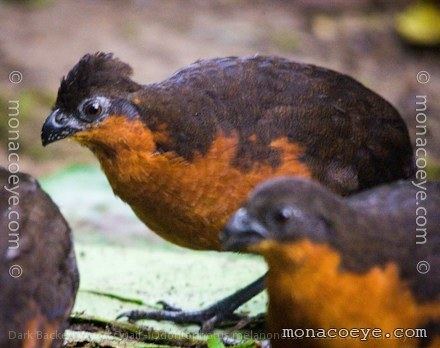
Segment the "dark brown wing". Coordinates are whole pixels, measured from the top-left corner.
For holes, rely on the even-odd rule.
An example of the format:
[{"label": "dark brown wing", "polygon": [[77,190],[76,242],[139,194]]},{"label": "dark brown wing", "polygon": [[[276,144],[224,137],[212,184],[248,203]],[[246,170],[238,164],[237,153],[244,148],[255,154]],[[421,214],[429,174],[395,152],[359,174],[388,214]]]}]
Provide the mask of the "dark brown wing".
[{"label": "dark brown wing", "polygon": [[249,58],[230,57],[199,61],[177,72],[171,77],[161,83],[145,86],[142,92],[137,93],[132,97],[140,100],[140,111],[145,122],[153,130],[164,126],[171,133],[172,141],[160,145],[163,151],[174,151],[190,161],[196,152],[206,153],[217,133],[236,134],[240,139],[233,164],[242,170],[246,170],[257,162],[264,162],[276,167],[282,162],[280,153],[269,146],[274,139],[285,137],[291,142],[299,144],[304,150],[303,160],[312,171],[313,176],[337,192],[347,194],[382,183],[408,177],[414,172],[412,151],[406,126],[396,110],[385,100],[350,77],[317,66],[295,63],[282,58],[257,56]]}]

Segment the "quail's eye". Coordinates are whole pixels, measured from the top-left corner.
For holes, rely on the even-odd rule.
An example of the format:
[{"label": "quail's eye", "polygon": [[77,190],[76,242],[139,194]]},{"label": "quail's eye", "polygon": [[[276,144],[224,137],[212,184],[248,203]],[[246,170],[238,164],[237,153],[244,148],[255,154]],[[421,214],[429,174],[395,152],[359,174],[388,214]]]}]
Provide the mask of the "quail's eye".
[{"label": "quail's eye", "polygon": [[102,107],[98,101],[91,101],[93,102],[86,103],[84,106],[83,110],[85,114],[92,117],[96,117],[100,115],[102,111]]},{"label": "quail's eye", "polygon": [[274,219],[277,223],[281,224],[285,223],[289,220],[291,219],[291,218],[294,214],[294,210],[290,207],[283,207],[275,211],[274,215]]}]

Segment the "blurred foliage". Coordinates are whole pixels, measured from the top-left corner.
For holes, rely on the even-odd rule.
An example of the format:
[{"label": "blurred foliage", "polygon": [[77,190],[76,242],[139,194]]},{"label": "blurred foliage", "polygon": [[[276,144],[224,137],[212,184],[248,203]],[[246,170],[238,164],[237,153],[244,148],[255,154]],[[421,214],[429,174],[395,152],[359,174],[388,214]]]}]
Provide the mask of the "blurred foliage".
[{"label": "blurred foliage", "polygon": [[440,181],[440,163],[428,160],[428,164],[426,169],[427,175],[429,180],[433,180]]},{"label": "blurred foliage", "polygon": [[225,347],[221,340],[218,336],[214,335],[213,335],[209,337],[207,341],[208,348],[225,348]]},{"label": "blurred foliage", "polygon": [[[213,335],[208,338],[207,343],[208,348],[226,348],[221,339],[218,335]],[[251,341],[249,341],[236,345],[232,346],[235,348],[255,348],[256,346],[255,342]]]},{"label": "blurred foliage", "polygon": [[[54,96],[41,90],[31,89],[24,89],[16,96],[11,96],[7,93],[0,94],[0,111],[6,113],[4,119],[8,119],[8,107],[12,106],[11,101],[19,100],[19,115],[16,117],[19,119],[20,145],[20,152],[37,159],[49,154],[43,150],[42,146],[35,146],[36,143],[40,143],[40,132],[42,120],[54,99]],[[9,129],[8,122],[0,122],[0,141],[2,145],[7,146]]]},{"label": "blurred foliage", "polygon": [[424,46],[435,46],[440,45],[440,7],[434,2],[419,1],[419,2],[405,10],[396,17],[396,30],[405,40],[412,44]]},{"label": "blurred foliage", "polygon": [[286,31],[281,31],[275,32],[270,35],[270,38],[273,44],[280,50],[287,53],[288,52],[295,52],[295,51],[298,47],[300,43],[300,40],[293,30],[287,31],[289,30],[284,30]]},{"label": "blurred foliage", "polygon": [[31,9],[36,9],[44,7],[52,4],[55,0],[3,0],[4,2],[12,4],[16,4],[24,6]]}]

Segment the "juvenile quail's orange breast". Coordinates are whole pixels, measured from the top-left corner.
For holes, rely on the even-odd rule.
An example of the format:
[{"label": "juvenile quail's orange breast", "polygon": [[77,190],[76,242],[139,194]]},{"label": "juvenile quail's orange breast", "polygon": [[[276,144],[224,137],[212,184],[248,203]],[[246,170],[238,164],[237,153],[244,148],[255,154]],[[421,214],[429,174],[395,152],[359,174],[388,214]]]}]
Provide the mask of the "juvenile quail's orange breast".
[{"label": "juvenile quail's orange breast", "polygon": [[245,171],[236,167],[231,163],[236,151],[237,137],[233,135],[227,137],[219,133],[206,155],[196,154],[192,160],[186,160],[172,152],[156,153],[156,140],[164,141],[167,136],[166,131],[151,132],[140,120],[129,120],[121,116],[111,116],[94,129],[78,133],[74,136],[76,140],[90,148],[96,155],[116,195],[130,205],[138,217],[151,229],[165,239],[178,245],[194,249],[205,249],[220,250],[218,235],[227,219],[246,198],[251,189],[260,182],[270,177],[284,175],[293,175],[310,176],[308,168],[297,159],[303,151],[295,144],[290,143],[283,137],[272,142],[270,146],[280,149],[282,153],[282,164],[276,167],[256,163],[251,169]]},{"label": "juvenile quail's orange breast", "polygon": [[[356,328],[369,329],[380,328],[386,336],[379,339],[369,336],[367,340],[337,337],[324,339],[312,338],[301,340],[298,346],[311,347],[349,348],[356,347],[402,347],[413,348],[418,347],[418,340],[413,338],[397,339],[392,335],[396,328],[412,329],[424,327],[428,322],[440,320],[440,302],[436,300],[422,304],[417,302],[404,280],[400,279],[398,267],[393,262],[384,267],[374,267],[364,273],[344,272],[340,266],[340,255],[334,250],[326,245],[305,241],[283,244],[266,240],[252,250],[263,254],[268,262],[270,269],[268,278],[269,306],[268,320],[271,332],[282,334],[283,329],[308,328],[344,328],[349,329]],[[280,338],[272,342],[273,348],[290,348],[296,346],[293,338]],[[439,347],[437,336],[429,347]]]}]

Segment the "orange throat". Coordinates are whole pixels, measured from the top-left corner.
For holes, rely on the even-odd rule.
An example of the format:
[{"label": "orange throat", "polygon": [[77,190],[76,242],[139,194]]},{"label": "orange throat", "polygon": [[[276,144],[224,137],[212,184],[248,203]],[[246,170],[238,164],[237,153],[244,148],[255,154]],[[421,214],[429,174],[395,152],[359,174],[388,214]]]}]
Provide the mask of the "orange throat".
[{"label": "orange throat", "polygon": [[130,120],[121,116],[113,116],[101,122],[98,126],[74,135],[75,140],[91,149],[98,159],[113,189],[114,193],[131,206],[136,215],[151,229],[165,239],[178,245],[194,249],[220,250],[218,235],[227,219],[246,198],[249,192],[260,182],[273,176],[290,175],[310,176],[308,169],[298,159],[302,152],[297,145],[290,143],[284,138],[276,139],[271,146],[282,150],[283,156],[281,165],[275,168],[269,165],[256,164],[251,170],[243,171],[231,164],[236,151],[238,140],[237,136],[225,136],[221,134],[217,136],[206,154],[196,154],[193,159],[187,160],[172,152],[156,153],[156,142],[166,140],[168,136],[165,126],[161,131],[152,132],[138,119]]}]

